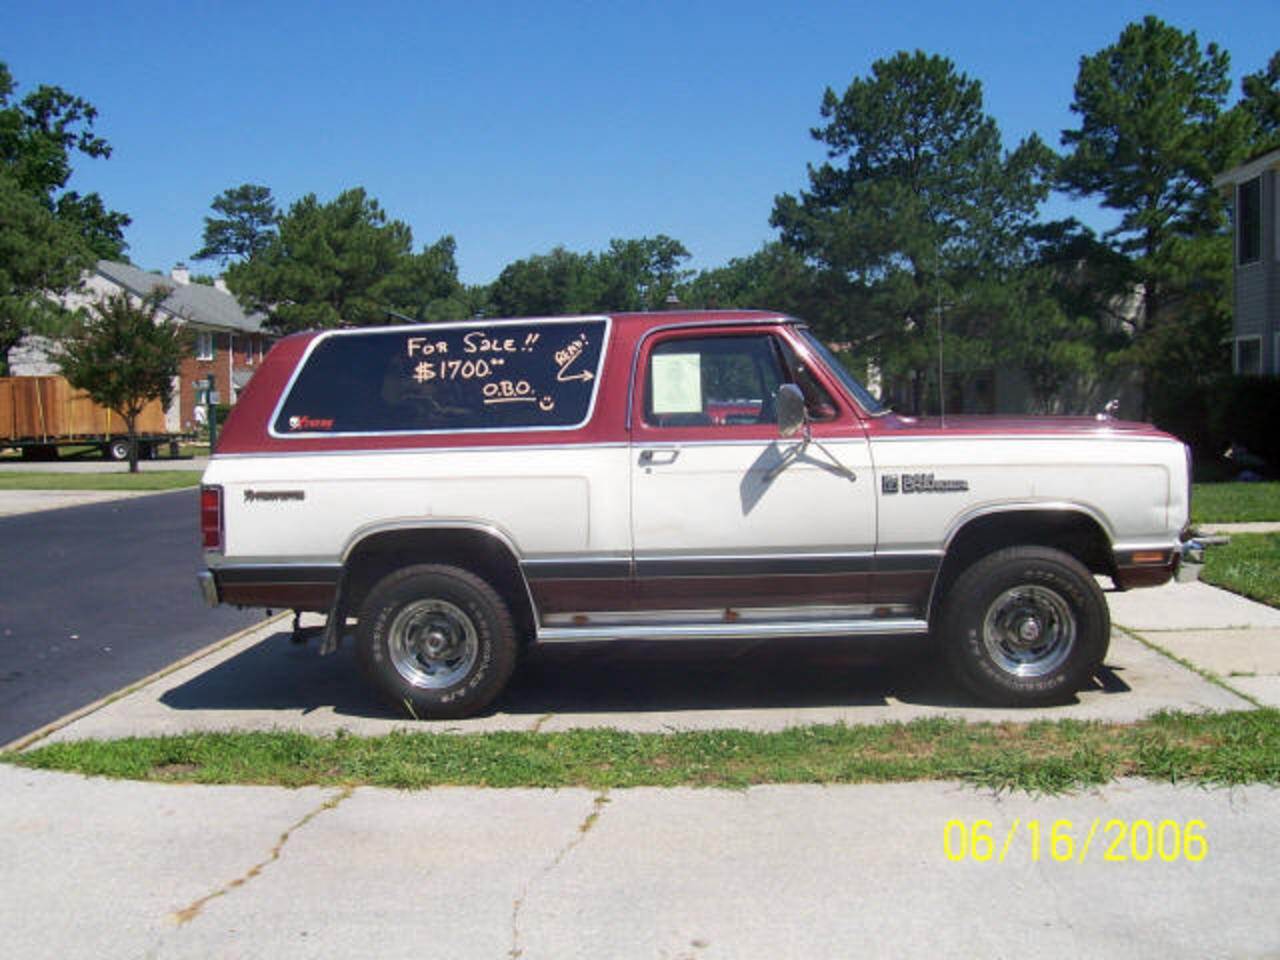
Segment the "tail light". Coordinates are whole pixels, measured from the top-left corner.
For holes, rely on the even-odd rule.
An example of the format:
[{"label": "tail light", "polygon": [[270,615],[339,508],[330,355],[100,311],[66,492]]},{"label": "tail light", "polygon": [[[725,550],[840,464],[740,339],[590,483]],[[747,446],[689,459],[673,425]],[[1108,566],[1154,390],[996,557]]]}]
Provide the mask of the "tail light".
[{"label": "tail light", "polygon": [[219,551],[223,549],[223,489],[219,486],[202,486],[200,497],[200,517],[203,549]]}]

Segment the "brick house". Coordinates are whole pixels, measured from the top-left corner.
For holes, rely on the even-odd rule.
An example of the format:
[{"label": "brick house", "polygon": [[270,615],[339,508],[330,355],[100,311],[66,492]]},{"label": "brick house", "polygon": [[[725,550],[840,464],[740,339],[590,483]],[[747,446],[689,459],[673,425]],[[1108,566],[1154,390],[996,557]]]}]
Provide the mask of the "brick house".
[{"label": "brick house", "polygon": [[1217,177],[1213,184],[1224,193],[1233,212],[1233,326],[1232,347],[1233,369],[1237,374],[1258,375],[1280,375],[1280,210],[1280,148],[1257,156]]},{"label": "brick house", "polygon": [[[182,361],[174,392],[175,401],[166,413],[166,429],[172,432],[189,432],[197,424],[196,407],[205,403],[205,385],[208,375],[213,374],[221,402],[233,404],[261,362],[274,339],[262,330],[263,315],[247,315],[220,279],[215,285],[192,283],[188,268],[183,264],[176,265],[168,276],[145,271],[131,265],[102,260],[84,277],[81,288],[61,299],[66,307],[73,310],[122,291],[141,299],[160,286],[171,288],[160,309],[171,320],[182,323],[192,331],[192,354]],[[30,358],[19,352],[19,362],[13,364],[15,374],[50,372],[48,358],[38,358],[34,349]]]}]

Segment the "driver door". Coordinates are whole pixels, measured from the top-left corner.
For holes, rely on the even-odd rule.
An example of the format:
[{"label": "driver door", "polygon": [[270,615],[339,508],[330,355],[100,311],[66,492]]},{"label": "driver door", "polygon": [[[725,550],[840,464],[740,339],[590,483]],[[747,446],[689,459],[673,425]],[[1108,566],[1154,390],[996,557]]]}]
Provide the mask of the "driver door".
[{"label": "driver door", "polygon": [[[708,329],[704,327],[655,333],[642,344],[632,411],[632,529],[637,601],[645,608],[681,610],[734,617],[738,611],[822,604],[841,608],[866,601],[874,554],[876,511],[868,442],[856,414],[800,368],[795,349],[781,328]],[[797,381],[816,420],[811,427],[822,449],[798,436],[781,438],[774,403],[779,385]]]}]

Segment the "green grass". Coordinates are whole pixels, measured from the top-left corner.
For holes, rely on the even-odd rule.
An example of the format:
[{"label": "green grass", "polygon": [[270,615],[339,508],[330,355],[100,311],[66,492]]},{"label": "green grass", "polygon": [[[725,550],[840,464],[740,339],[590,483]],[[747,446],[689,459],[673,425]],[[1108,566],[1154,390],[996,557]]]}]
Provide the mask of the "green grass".
[{"label": "green grass", "polygon": [[1280,521],[1280,482],[1261,482],[1257,483],[1198,483],[1193,485],[1192,498],[1192,519],[1194,523],[1226,523]]},{"label": "green grass", "polygon": [[1280,607],[1280,534],[1243,534],[1233,533],[1229,544],[1211,547],[1206,552],[1206,564],[1200,576],[1203,581],[1272,606]]},{"label": "green grass", "polygon": [[57,743],[23,753],[3,755],[0,760],[24,767],[147,781],[231,784],[379,786],[409,790],[439,786],[612,788],[646,786],[744,787],[755,784],[814,783],[822,784],[958,780],[993,789],[1050,793],[1101,784],[1122,776],[1207,784],[1280,783],[1280,711],[1271,709],[1220,714],[1164,713],[1129,726],[1077,721],[971,724],[947,718],[868,726],[811,726],[774,733],[732,731],[644,734],[595,729],[557,733],[492,733],[471,735],[407,732],[372,738],[352,735],[310,736],[297,733],[205,733],[151,738]]},{"label": "green grass", "polygon": [[200,483],[201,473],[195,470],[161,471],[149,471],[130,474],[126,465],[121,465],[120,472],[100,473],[36,472],[0,470],[0,490],[163,491],[195,486]]}]

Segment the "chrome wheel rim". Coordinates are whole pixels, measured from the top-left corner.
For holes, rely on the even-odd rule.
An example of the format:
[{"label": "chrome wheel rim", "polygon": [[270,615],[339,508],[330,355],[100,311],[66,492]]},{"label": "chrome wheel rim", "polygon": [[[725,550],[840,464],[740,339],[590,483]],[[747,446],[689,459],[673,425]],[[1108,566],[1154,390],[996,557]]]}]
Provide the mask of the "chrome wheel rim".
[{"label": "chrome wheel rim", "polygon": [[1076,642],[1077,630],[1076,620],[1066,600],[1059,593],[1044,587],[1027,585],[1006,590],[989,606],[983,628],[983,638],[986,652],[1001,670],[1018,677],[1040,677],[1056,671],[1068,658]]},{"label": "chrome wheel rim", "polygon": [[477,632],[473,622],[459,607],[442,600],[432,599],[412,602],[397,613],[389,628],[388,639],[390,657],[398,673],[416,687],[435,689],[447,688],[464,679],[476,661],[479,647]]}]

